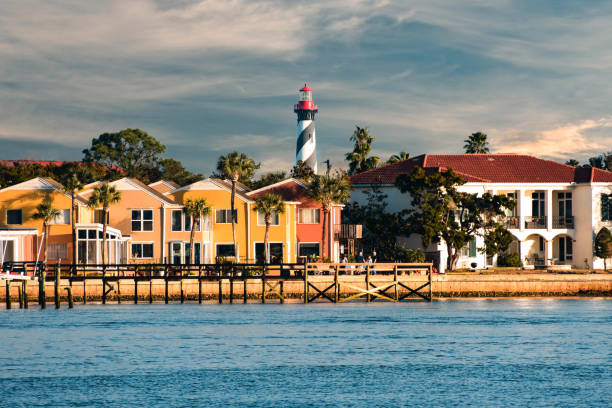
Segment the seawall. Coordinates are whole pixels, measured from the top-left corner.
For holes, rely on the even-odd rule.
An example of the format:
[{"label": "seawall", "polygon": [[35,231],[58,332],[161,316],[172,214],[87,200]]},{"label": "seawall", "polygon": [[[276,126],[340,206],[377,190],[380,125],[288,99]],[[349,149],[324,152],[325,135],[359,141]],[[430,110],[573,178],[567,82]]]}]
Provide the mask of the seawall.
[{"label": "seawall", "polygon": [[[531,273],[527,274],[464,274],[434,275],[432,280],[433,298],[465,297],[567,296],[612,296],[612,274],[581,274]],[[86,294],[88,302],[99,302],[102,297],[102,279],[87,279],[86,283],[67,279],[60,279],[60,295],[63,303],[67,301],[66,287],[71,287],[75,302],[82,303]],[[232,291],[234,302],[242,302],[244,295],[244,282],[237,278],[232,285],[228,279],[223,279],[220,286],[217,280],[202,282],[202,300],[218,300],[221,287],[222,301],[227,302]],[[138,281],[138,303],[147,303],[151,296],[154,301],[164,301],[166,288],[164,278],[153,278],[151,282],[147,280]],[[112,288],[108,294],[107,301],[115,303],[120,299],[126,303],[133,303],[135,290],[133,278],[123,278],[116,282],[111,282]],[[366,287],[363,275],[352,276],[340,275],[339,280],[339,298],[346,298],[357,293]],[[288,280],[283,283],[284,298],[303,299],[304,293],[304,280]],[[198,279],[184,279],[182,285],[184,301],[197,301],[199,292]],[[248,279],[246,290],[248,299],[261,301],[262,283],[260,279]],[[399,281],[413,290],[427,282],[427,277],[422,275],[399,276]],[[326,275],[309,276],[309,282],[321,291],[334,284],[334,277]],[[279,284],[271,277],[266,287],[266,300],[272,302],[278,302]],[[181,282],[172,280],[168,282],[168,299],[174,302],[181,298]],[[388,287],[393,281],[393,275],[372,275],[369,280],[374,287]],[[28,299],[30,303],[36,303],[38,299],[38,281],[29,281],[27,287]],[[45,288],[47,302],[53,302],[55,281],[47,281]],[[12,302],[18,302],[18,281],[13,281],[10,291]],[[4,304],[6,300],[6,286],[4,281],[0,281],[0,299]],[[407,289],[399,287],[397,293],[401,296],[408,293]],[[311,297],[318,292],[310,287],[309,292]],[[392,297],[394,289],[389,289],[385,295]],[[333,289],[326,293],[333,298]]]}]

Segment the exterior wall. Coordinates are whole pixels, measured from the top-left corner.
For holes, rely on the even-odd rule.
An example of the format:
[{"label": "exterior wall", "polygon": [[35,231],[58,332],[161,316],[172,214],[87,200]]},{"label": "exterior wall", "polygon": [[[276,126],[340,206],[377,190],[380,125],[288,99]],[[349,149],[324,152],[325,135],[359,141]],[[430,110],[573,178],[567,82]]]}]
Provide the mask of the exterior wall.
[{"label": "exterior wall", "polygon": [[[114,204],[109,207],[109,220],[108,225],[121,231],[123,237],[130,236],[130,245],[128,245],[128,257],[132,262],[141,263],[163,263],[167,257],[166,240],[163,233],[165,226],[168,222],[169,212],[161,201],[148,193],[129,184],[123,181],[119,181],[114,187],[121,193],[121,199],[118,203]],[[132,231],[131,218],[131,211],[136,209],[149,210],[153,210],[153,231]],[[153,243],[153,258],[132,258],[131,253],[131,243]],[[89,191],[82,194],[85,199],[89,199],[93,192]]]},{"label": "exterior wall", "polygon": [[[37,211],[36,207],[49,197],[54,208],[61,210],[71,210],[71,199],[62,193],[54,189],[40,190],[5,190],[0,193],[0,227],[37,228],[39,239],[42,239],[43,227],[43,221],[34,219],[33,216]],[[67,261],[71,262],[72,254],[72,232],[70,224],[51,224],[49,228],[48,244],[65,244],[67,251]],[[22,224],[18,225],[7,225],[6,221],[6,209],[22,209]],[[59,260],[52,258],[48,258],[48,262],[56,262]],[[44,257],[41,252],[41,259]]]},{"label": "exterior wall", "polygon": [[[232,223],[222,224],[216,222],[215,215],[216,210],[231,208],[231,192],[211,184],[206,189],[191,189],[178,191],[169,195],[175,200],[182,203],[189,199],[205,198],[208,204],[212,208],[211,225],[212,232],[210,235],[211,246],[206,250],[209,252],[205,258],[213,261],[216,257],[216,244],[233,244]],[[235,201],[235,208],[237,212],[238,221],[235,225],[237,245],[237,254],[241,261],[253,259],[254,255],[253,251],[248,243],[248,227],[250,223],[251,214],[250,205],[252,205],[237,195]]]},{"label": "exterior wall", "polygon": [[[596,268],[603,268],[603,261],[592,256],[594,235],[604,226],[612,229],[612,222],[601,221],[600,200],[602,193],[612,194],[612,185],[558,183],[554,184],[532,184],[514,185],[510,184],[468,183],[459,187],[459,191],[481,194],[486,191],[497,194],[517,193],[517,207],[515,214],[521,220],[510,231],[520,243],[520,254],[525,263],[529,264],[535,256],[542,259],[546,264],[559,261],[559,237],[566,237],[573,242],[573,259],[563,262],[583,269],[587,264]],[[541,191],[545,193],[545,211],[547,219],[546,225],[538,229],[525,228],[525,219],[532,216],[532,192]],[[572,214],[574,218],[574,228],[560,228],[553,223],[559,215],[558,197],[560,192],[572,192]],[[408,194],[402,194],[395,186],[379,186],[381,192],[387,195],[388,211],[397,212],[410,206],[410,198]],[[476,257],[459,257],[458,268],[469,267],[473,261],[481,268],[487,265],[486,255],[478,252]],[[363,205],[367,204],[367,195],[362,186],[356,186],[352,193],[351,200]],[[445,244],[431,246],[427,251],[439,251],[441,265],[445,264],[447,256]],[[421,243],[413,237],[399,240],[408,247],[423,249]],[[484,246],[483,238],[477,237],[476,243],[478,248]],[[539,250],[539,236],[544,239],[544,251]]]},{"label": "exterior wall", "polygon": [[[612,231],[612,221],[602,221],[601,216],[601,194],[612,194],[612,186],[608,185],[593,185],[590,196],[592,205],[591,206],[591,223],[592,227],[590,231],[591,241],[589,250],[590,252],[591,263],[595,269],[603,269],[604,265],[603,259],[594,257],[592,253],[594,245],[594,240],[596,235],[602,227],[605,227]],[[587,248],[584,248],[586,254]]]},{"label": "exterior wall", "polygon": [[[296,204],[286,204],[284,213],[279,215],[279,226],[270,225],[269,234],[269,243],[283,243],[283,262],[296,263],[296,247],[295,243],[296,215]],[[249,240],[250,244],[251,258],[255,261],[255,244],[264,242],[266,226],[257,224],[257,212],[253,209],[254,205],[252,203],[249,207],[251,212],[250,221],[251,221],[250,230],[250,236]]]}]

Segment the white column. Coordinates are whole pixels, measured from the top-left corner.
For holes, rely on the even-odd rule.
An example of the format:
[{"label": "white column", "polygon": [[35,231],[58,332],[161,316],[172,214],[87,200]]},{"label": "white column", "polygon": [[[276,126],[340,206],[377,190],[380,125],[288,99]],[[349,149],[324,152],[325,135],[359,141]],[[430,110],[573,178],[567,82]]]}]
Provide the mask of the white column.
[{"label": "white column", "polygon": [[546,240],[545,251],[545,257],[546,265],[552,265],[553,251],[553,239],[549,239],[551,240]]},{"label": "white column", "polygon": [[552,189],[547,189],[546,192],[546,220],[547,224],[546,226],[548,231],[551,231],[553,223],[552,224],[553,217],[552,219],[553,211],[553,205],[552,201],[553,193]]},{"label": "white column", "polygon": [[527,244],[526,242],[521,240],[520,242],[519,240],[519,251],[521,260],[525,266],[527,264],[526,260],[528,253],[528,249]]},{"label": "white column", "polygon": [[[519,223],[519,227],[521,231],[524,230],[525,226],[525,209],[527,205],[525,195],[525,191],[524,189],[520,189],[519,191],[518,189],[518,205]],[[522,253],[521,256],[523,256]]]}]

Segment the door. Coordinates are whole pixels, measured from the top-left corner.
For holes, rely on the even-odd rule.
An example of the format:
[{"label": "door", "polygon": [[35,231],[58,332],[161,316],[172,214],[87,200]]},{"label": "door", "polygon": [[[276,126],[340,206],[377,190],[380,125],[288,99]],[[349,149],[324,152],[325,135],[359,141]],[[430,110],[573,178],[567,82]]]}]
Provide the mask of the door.
[{"label": "door", "polygon": [[564,262],[566,258],[566,238],[564,237],[560,237],[559,240],[559,260],[560,262]]},{"label": "door", "polygon": [[172,243],[171,244],[171,254],[172,264],[180,264],[182,263],[181,254],[181,243],[179,242],[174,242]]},{"label": "door", "polygon": [[269,246],[269,262],[273,264],[279,264],[283,262],[283,244],[281,243],[270,243]]}]

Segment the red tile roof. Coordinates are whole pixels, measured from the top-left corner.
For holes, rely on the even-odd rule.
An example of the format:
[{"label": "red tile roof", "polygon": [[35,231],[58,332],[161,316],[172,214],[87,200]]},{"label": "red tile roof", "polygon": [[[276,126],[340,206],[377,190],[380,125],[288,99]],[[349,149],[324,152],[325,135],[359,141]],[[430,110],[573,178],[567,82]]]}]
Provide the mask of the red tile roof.
[{"label": "red tile roof", "polygon": [[320,203],[308,197],[307,189],[304,182],[292,178],[249,192],[248,195],[253,198],[263,197],[266,193],[273,193],[278,194],[282,197],[284,201],[299,202],[301,207],[321,207]]},{"label": "red tile roof", "polygon": [[430,155],[424,154],[407,160],[387,165],[352,176],[350,181],[354,184],[372,184],[376,183],[393,184],[398,176],[402,174],[410,174],[415,167],[419,166],[430,171],[444,171],[451,168],[467,182],[510,183],[563,183],[612,182],[612,173],[601,169],[577,168],[549,160],[540,159],[532,156],[513,154],[473,154],[451,155]]}]

